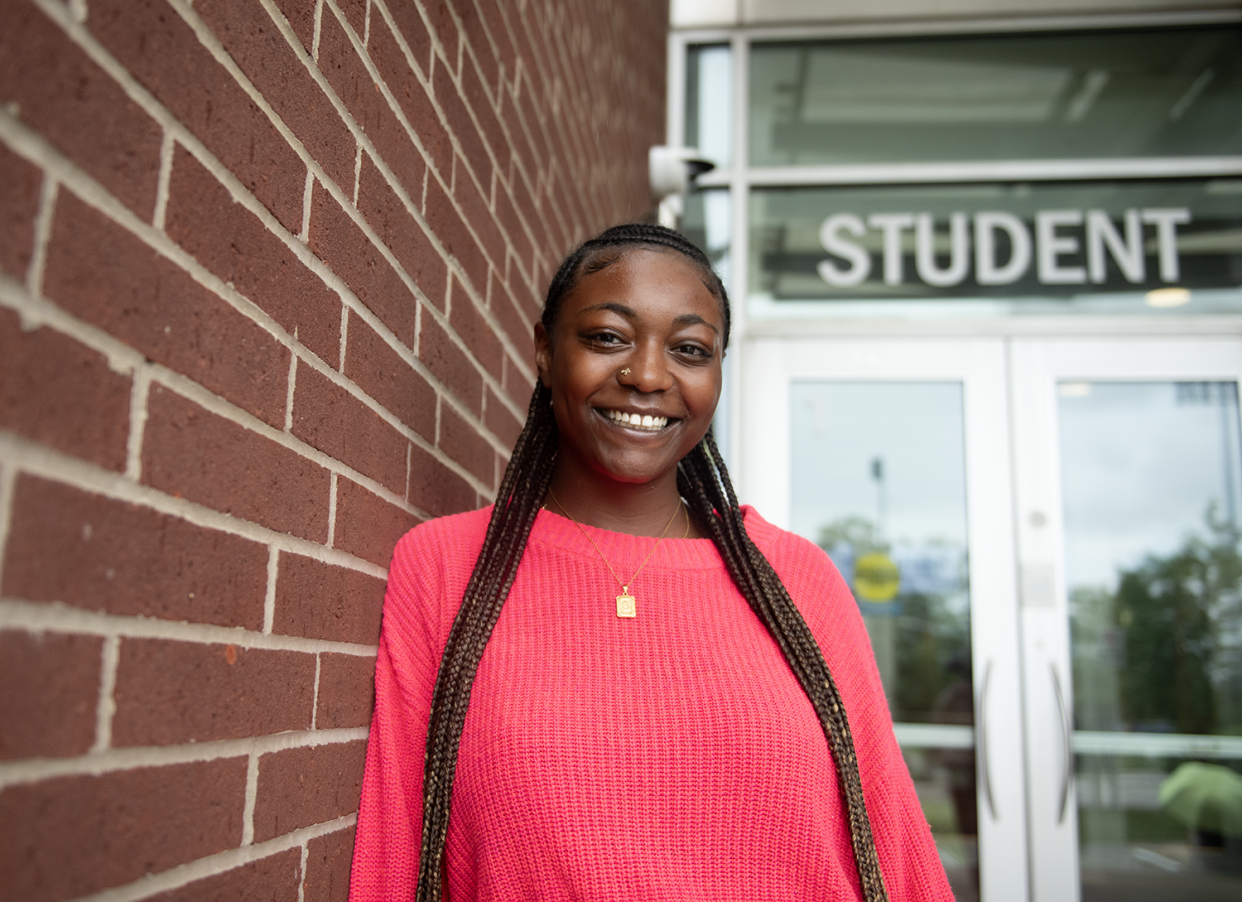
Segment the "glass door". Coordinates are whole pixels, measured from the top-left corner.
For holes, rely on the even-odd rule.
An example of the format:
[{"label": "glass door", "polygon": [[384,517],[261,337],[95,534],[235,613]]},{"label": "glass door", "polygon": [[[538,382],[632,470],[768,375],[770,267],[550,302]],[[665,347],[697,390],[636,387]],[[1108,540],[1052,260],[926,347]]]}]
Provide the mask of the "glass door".
[{"label": "glass door", "polygon": [[1242,898],[1242,494],[1238,391],[1242,346],[1237,341],[1014,341],[1011,355],[1033,891],[1035,902],[1178,899],[1196,902]]},{"label": "glass door", "polygon": [[938,342],[780,339],[750,342],[745,358],[743,410],[762,415],[764,428],[748,431],[741,448],[741,492],[771,519],[824,547],[852,586],[869,631],[901,746],[958,900],[1014,898],[1012,887],[1025,885],[1026,856],[1020,732],[1017,613],[1009,504],[1010,481],[1003,343],[995,339]]}]

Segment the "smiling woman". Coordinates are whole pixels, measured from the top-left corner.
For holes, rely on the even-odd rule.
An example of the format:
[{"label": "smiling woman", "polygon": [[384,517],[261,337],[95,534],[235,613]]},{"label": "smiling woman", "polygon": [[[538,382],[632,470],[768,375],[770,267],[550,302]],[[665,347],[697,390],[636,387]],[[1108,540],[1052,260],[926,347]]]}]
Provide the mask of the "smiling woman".
[{"label": "smiling woman", "polygon": [[495,506],[422,524],[399,542],[390,573],[376,680],[377,697],[356,839],[351,899],[491,899],[952,899],[898,748],[857,606],[824,552],[739,506],[710,432],[730,329],[727,293],[701,252],[678,234],[652,225],[615,227],[574,251],[552,281],[535,339],[539,383]]}]

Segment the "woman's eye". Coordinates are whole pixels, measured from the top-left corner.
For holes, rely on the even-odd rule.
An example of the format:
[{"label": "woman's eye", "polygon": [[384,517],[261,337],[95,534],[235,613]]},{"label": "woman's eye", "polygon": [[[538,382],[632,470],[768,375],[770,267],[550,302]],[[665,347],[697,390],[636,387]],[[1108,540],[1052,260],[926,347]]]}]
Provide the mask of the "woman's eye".
[{"label": "woman's eye", "polygon": [[682,355],[697,358],[710,358],[711,352],[707,349],[698,345],[689,344],[680,346],[675,351]]},{"label": "woman's eye", "polygon": [[620,337],[613,333],[604,332],[591,334],[586,337],[593,343],[607,345],[617,343],[621,341]]}]

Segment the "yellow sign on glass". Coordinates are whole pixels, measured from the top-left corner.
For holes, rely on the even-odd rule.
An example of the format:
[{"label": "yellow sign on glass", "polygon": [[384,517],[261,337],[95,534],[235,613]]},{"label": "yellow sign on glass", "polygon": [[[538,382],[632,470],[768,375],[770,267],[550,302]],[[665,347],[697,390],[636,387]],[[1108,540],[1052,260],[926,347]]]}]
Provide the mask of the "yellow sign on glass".
[{"label": "yellow sign on glass", "polygon": [[891,601],[898,594],[900,585],[899,570],[896,564],[883,552],[871,552],[858,558],[855,564],[854,577],[854,591],[861,600],[875,603]]}]

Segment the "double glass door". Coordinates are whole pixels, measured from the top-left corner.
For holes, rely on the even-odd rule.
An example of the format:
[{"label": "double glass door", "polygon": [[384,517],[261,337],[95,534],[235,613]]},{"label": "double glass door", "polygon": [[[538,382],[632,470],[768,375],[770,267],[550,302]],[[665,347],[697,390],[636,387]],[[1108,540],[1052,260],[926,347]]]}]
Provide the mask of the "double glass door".
[{"label": "double glass door", "polygon": [[866,620],[904,753],[958,900],[1242,899],[1242,468],[1238,400],[1242,342],[1230,339],[1090,340],[986,337],[960,340],[756,339],[745,348],[742,408],[745,421],[765,424],[744,433],[737,463],[742,493],[767,515],[825,548],[852,586]]}]

